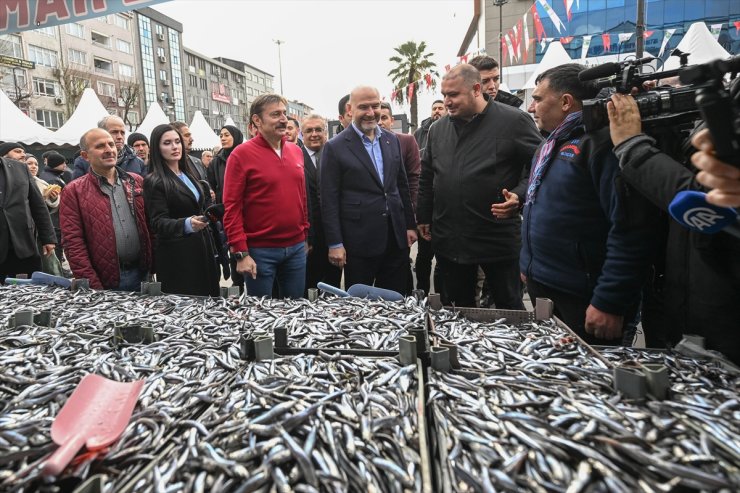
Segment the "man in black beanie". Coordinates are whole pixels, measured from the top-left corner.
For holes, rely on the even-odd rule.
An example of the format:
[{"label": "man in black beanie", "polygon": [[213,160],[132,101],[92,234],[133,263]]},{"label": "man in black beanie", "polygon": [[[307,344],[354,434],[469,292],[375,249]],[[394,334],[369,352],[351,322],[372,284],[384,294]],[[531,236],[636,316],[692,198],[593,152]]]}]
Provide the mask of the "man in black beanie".
[{"label": "man in black beanie", "polygon": [[25,149],[22,144],[14,142],[7,142],[0,145],[0,157],[5,157],[19,161],[25,162],[25,156],[26,158]]},{"label": "man in black beanie", "polygon": [[147,167],[149,166],[149,155],[150,151],[149,142],[147,138],[144,134],[140,133],[133,133],[128,136],[127,143],[130,147],[134,149],[136,156],[144,162]]},{"label": "man in black beanie", "polygon": [[[72,173],[67,169],[65,158],[59,153],[55,151],[48,151],[43,154],[47,165],[39,172],[39,178],[45,181],[51,185],[57,185],[63,189],[68,183],[72,181]],[[56,247],[56,255],[61,261],[63,258],[63,254],[59,221],[59,213],[58,209],[54,209],[50,214],[57,240]]]}]

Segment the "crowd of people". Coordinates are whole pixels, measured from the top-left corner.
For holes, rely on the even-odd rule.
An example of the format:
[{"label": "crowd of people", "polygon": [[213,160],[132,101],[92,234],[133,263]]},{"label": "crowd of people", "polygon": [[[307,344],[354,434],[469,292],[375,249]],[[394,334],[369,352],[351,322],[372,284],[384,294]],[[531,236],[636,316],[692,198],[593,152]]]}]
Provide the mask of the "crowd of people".
[{"label": "crowd of people", "polygon": [[[635,101],[615,93],[608,105],[610,127],[586,132],[582,119],[583,101],[597,97],[598,87],[577,77],[585,67],[572,63],[545,70],[538,78],[529,108],[517,97],[499,89],[499,66],[491,56],[479,56],[448,71],[441,80],[441,98],[412,136],[394,131],[393,110],[374,87],[358,86],[338,102],[339,133],[329,140],[326,118],[313,113],[300,122],[287,116],[287,101],[276,93],[259,96],[251,106],[246,138],[240,129],[227,125],[220,130],[221,148],[191,156],[193,138],[186,124],[179,122],[157,126],[150,136],[126,133],[122,119],[111,115],[80,137],[80,153],[69,172],[62,156],[52,151],[42,156],[43,166],[18,143],[0,144],[0,277],[42,269],[41,258],[64,255],[73,276],[87,278],[94,289],[137,290],[141,281],[154,274],[165,292],[216,297],[222,276],[252,295],[298,298],[320,281],[339,287],[362,283],[407,294],[416,287],[430,292],[433,257],[438,264],[433,281],[445,304],[476,306],[478,279],[483,277],[485,297],[498,309],[523,309],[523,293],[553,300],[556,314],[591,344],[630,343],[640,317],[650,346],[671,344],[686,331],[701,333],[710,348],[720,349],[737,362],[740,358],[739,308],[735,301],[740,293],[740,240],[726,233],[710,236],[687,231],[665,215],[671,198],[680,190],[707,190],[710,203],[740,207],[740,169],[716,159],[706,130],[693,136],[693,155],[672,156],[643,131]],[[419,241],[415,263],[410,257],[410,247]]]}]

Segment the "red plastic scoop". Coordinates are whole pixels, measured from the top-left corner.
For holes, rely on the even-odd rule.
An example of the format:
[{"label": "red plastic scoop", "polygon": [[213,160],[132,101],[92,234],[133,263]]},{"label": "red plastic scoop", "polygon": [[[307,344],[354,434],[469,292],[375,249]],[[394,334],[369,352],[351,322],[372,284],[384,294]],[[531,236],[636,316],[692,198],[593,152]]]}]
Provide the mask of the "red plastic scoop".
[{"label": "red plastic scoop", "polygon": [[88,450],[95,450],[107,447],[118,439],[128,424],[144,383],[143,380],[127,383],[116,382],[94,374],[85,376],[62,408],[51,427],[51,435],[54,442],[60,446],[43,465],[43,474],[55,476],[59,475],[84,445]]}]

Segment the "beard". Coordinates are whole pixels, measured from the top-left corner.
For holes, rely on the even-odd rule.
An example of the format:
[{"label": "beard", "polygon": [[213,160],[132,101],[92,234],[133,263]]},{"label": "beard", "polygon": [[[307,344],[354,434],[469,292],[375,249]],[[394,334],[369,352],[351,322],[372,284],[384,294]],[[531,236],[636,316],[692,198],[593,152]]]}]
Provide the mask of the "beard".
[{"label": "beard", "polygon": [[373,130],[377,128],[379,123],[375,120],[361,120],[359,124],[360,129],[364,132],[368,132]]}]

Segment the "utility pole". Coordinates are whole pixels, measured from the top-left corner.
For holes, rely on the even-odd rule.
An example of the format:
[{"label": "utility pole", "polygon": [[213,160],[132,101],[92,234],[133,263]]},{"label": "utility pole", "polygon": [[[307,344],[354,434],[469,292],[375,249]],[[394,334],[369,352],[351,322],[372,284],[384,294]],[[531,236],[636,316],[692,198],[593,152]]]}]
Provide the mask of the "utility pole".
[{"label": "utility pole", "polygon": [[643,58],[645,38],[644,40],[645,24],[645,0],[637,0],[636,33],[636,58],[638,59]]},{"label": "utility pole", "polygon": [[281,58],[281,45],[285,43],[286,42],[278,39],[274,39],[273,42],[278,45],[279,66],[280,88],[280,94],[284,97],[283,86],[282,63]]},{"label": "utility pole", "polygon": [[499,7],[499,56],[498,60],[501,71],[502,74],[503,66],[503,37],[504,39],[503,30],[503,17],[502,13],[503,7],[509,0],[493,0],[493,6]]}]

